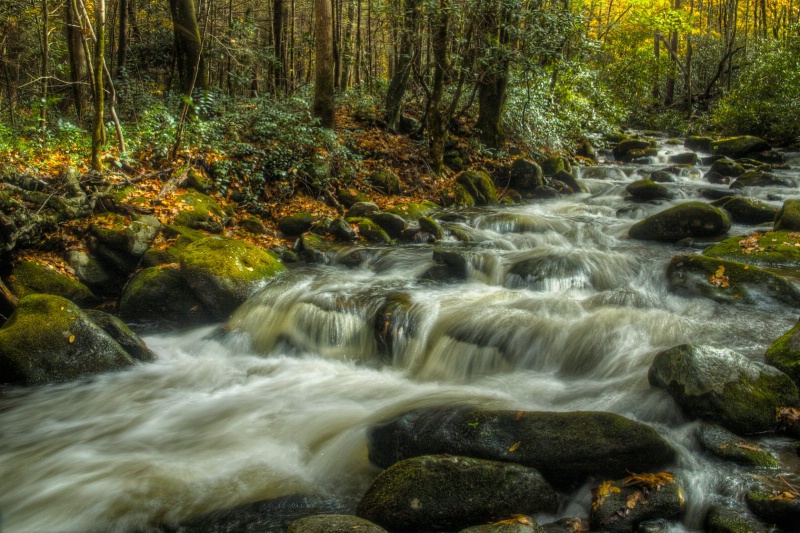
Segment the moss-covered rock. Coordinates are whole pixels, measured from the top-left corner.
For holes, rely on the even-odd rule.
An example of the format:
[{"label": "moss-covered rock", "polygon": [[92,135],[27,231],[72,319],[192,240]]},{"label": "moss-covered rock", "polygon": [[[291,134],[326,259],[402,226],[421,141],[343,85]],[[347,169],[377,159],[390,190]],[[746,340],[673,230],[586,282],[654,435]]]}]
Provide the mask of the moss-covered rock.
[{"label": "moss-covered rock", "polygon": [[418,222],[421,230],[429,233],[437,240],[442,240],[445,236],[445,232],[443,227],[434,219],[431,217],[425,216],[419,218]]},{"label": "moss-covered rock", "polygon": [[393,170],[386,168],[372,173],[369,177],[368,180],[375,189],[388,195],[396,195],[401,193],[402,187],[400,180]]},{"label": "moss-covered rock", "polygon": [[713,140],[711,137],[703,136],[688,136],[684,141],[684,147],[691,150],[710,153]]},{"label": "moss-covered rock", "polygon": [[668,199],[673,197],[672,193],[667,187],[650,180],[637,180],[626,186],[626,190],[635,200],[646,201],[661,199]]},{"label": "moss-covered rock", "polygon": [[458,207],[474,207],[476,204],[475,200],[463,186],[457,183],[451,188],[449,195],[452,199],[452,205]]},{"label": "moss-covered rock", "polygon": [[616,161],[629,161],[633,158],[643,155],[645,151],[651,147],[651,141],[647,139],[627,139],[620,142],[613,148],[613,156]]},{"label": "moss-covered rock", "polygon": [[216,237],[209,237],[195,242],[187,246],[181,256],[180,263],[182,273],[198,297],[216,318],[226,318],[231,312],[272,278],[286,268],[273,255],[261,249],[241,241]]},{"label": "moss-covered rock", "polygon": [[795,326],[780,337],[767,349],[765,356],[767,362],[779,369],[791,377],[798,386],[800,386],[800,321]]},{"label": "moss-covered rock", "polygon": [[461,457],[437,455],[411,458],[394,464],[378,476],[363,497],[357,508],[357,515],[393,531],[457,530],[467,526],[499,520],[517,514],[532,514],[540,512],[555,512],[558,507],[556,493],[537,470],[516,464]]},{"label": "moss-covered rock", "polygon": [[188,325],[209,322],[214,318],[194,292],[182,274],[178,269],[167,266],[158,266],[144,269],[131,278],[124,290],[118,304],[119,313],[125,320],[142,323],[167,323],[171,325]]},{"label": "moss-covered rock", "polygon": [[724,460],[750,466],[760,467],[775,468],[779,466],[778,461],[770,453],[754,443],[749,442],[719,426],[704,423],[699,428],[697,434],[698,440],[703,448],[711,454]]},{"label": "moss-covered rock", "polygon": [[775,218],[778,209],[751,198],[737,197],[732,196],[721,198],[711,204],[721,208],[730,214],[733,221],[742,224],[754,225],[772,222]]},{"label": "moss-covered rock", "polygon": [[699,159],[696,153],[692,152],[682,152],[684,153],[679,153],[668,156],[667,162],[674,164],[684,164],[693,166],[697,164]]},{"label": "moss-covered rock", "polygon": [[650,173],[648,177],[649,180],[658,183],[673,183],[677,181],[677,177],[672,173],[662,170],[657,170]]},{"label": "moss-covered rock", "polygon": [[156,355],[150,350],[142,339],[135,333],[120,319],[108,313],[98,310],[90,309],[84,311],[91,320],[122,346],[122,347],[130,356],[139,361],[144,362],[152,361],[157,359]]},{"label": "moss-covered rock", "polygon": [[386,533],[386,530],[375,524],[367,520],[351,515],[329,514],[322,514],[304,517],[293,522],[288,526],[287,533]]},{"label": "moss-covered rock", "polygon": [[0,382],[28,385],[67,381],[91,374],[121,369],[136,363],[122,347],[97,325],[73,302],[59,296],[34,294],[20,300],[18,307],[0,330]]},{"label": "moss-covered rock", "polygon": [[496,205],[498,201],[496,189],[494,183],[491,178],[487,173],[480,171],[465,171],[458,175],[455,181],[459,184],[475,199],[476,205]]},{"label": "moss-covered rock", "polygon": [[398,215],[409,221],[417,221],[420,217],[430,215],[441,209],[439,205],[430,201],[422,201],[420,202],[410,202],[396,205],[388,210],[388,212]]},{"label": "moss-covered rock", "polygon": [[320,220],[320,217],[304,211],[293,214],[280,219],[277,222],[278,228],[283,234],[291,236],[298,236],[310,230],[314,224]]},{"label": "moss-covered rock", "polygon": [[356,203],[361,202],[368,202],[369,200],[366,194],[353,187],[339,189],[337,192],[337,199],[344,207],[349,208]]},{"label": "moss-covered rock", "polygon": [[339,217],[331,221],[328,227],[330,233],[336,240],[347,242],[357,240],[358,236],[355,231],[344,219]]},{"label": "moss-covered rock", "polygon": [[585,187],[575,178],[569,173],[565,171],[562,171],[555,174],[550,178],[549,183],[552,187],[556,188],[560,193],[564,194],[585,192]]},{"label": "moss-covered rock", "polygon": [[543,175],[549,177],[553,176],[559,172],[566,171],[566,166],[565,162],[563,158],[559,156],[550,156],[540,162],[539,165],[542,171]]},{"label": "moss-covered rock", "polygon": [[383,244],[387,244],[391,243],[391,238],[383,228],[368,218],[349,219],[349,223],[356,223],[358,228],[358,233],[365,239],[369,241]]},{"label": "moss-covered rock", "polygon": [[628,233],[631,238],[642,240],[652,240],[668,242],[674,242],[689,237],[702,237],[715,236],[726,232],[730,227],[730,221],[725,213],[717,208],[701,202],[694,201],[677,205],[655,214],[633,225]]},{"label": "moss-covered rock", "polygon": [[382,211],[371,214],[368,218],[382,228],[390,237],[395,239],[400,238],[407,227],[406,219],[396,214]]},{"label": "moss-covered rock", "polygon": [[120,288],[125,284],[125,276],[113,269],[104,265],[94,257],[82,251],[73,250],[65,253],[65,260],[74,271],[78,279],[90,289],[93,293],[101,295],[118,295]]},{"label": "moss-covered rock", "polygon": [[351,206],[345,214],[345,219],[353,218],[368,217],[369,215],[380,211],[380,208],[376,204],[369,202],[357,202]]},{"label": "moss-covered rock", "polygon": [[15,296],[20,299],[30,294],[50,294],[60,296],[68,299],[80,306],[88,306],[97,302],[97,298],[87,286],[75,279],[48,266],[36,261],[23,261],[13,268],[8,278],[8,287]]},{"label": "moss-covered rock", "polygon": [[786,499],[778,497],[774,497],[772,493],[766,490],[755,490],[745,494],[745,500],[749,509],[757,516],[767,523],[775,524],[787,531],[797,531],[797,527],[800,522],[800,498]]},{"label": "moss-covered rock", "polygon": [[197,192],[188,192],[177,197],[174,203],[179,210],[178,215],[174,217],[173,224],[190,228],[202,230],[212,233],[221,233],[223,229],[228,223],[229,217],[225,210],[219,203],[210,196]]},{"label": "moss-covered rock", "polygon": [[[515,189],[522,191],[532,190],[544,186],[544,176],[541,167],[536,163],[523,158],[519,158],[512,162],[509,178],[509,185]],[[468,192],[471,189],[467,188]]]},{"label": "moss-covered rock", "polygon": [[745,168],[739,163],[727,158],[722,158],[713,162],[709,170],[709,173],[715,173],[727,177],[737,177],[745,173]]},{"label": "moss-covered rock", "polygon": [[788,231],[778,231],[774,232],[757,233],[747,236],[737,236],[726,239],[715,245],[709,247],[702,251],[704,255],[763,267],[786,268],[800,268],[800,236]]},{"label": "moss-covered rock", "polygon": [[400,460],[416,456],[442,453],[474,457],[490,460],[514,462],[540,470],[551,483],[563,484],[581,480],[591,475],[616,477],[625,475],[627,470],[639,472],[669,465],[675,458],[675,451],[650,427],[615,414],[599,412],[577,412],[567,413],[545,412],[494,411],[455,407],[440,407],[412,411],[386,423],[371,428],[369,435],[369,458],[378,466],[386,467]]},{"label": "moss-covered rock", "polygon": [[652,385],[666,389],[687,415],[716,423],[738,434],[747,434],[773,430],[776,425],[776,409],[781,406],[796,405],[800,400],[797,387],[786,374],[766,364],[751,361],[731,349],[700,345],[680,345],[658,353],[649,371],[649,380]]},{"label": "moss-covered rock", "polygon": [[757,527],[746,519],[738,512],[733,509],[717,505],[712,505],[707,512],[705,519],[705,531],[708,533],[759,533],[762,529]]},{"label": "moss-covered rock", "polygon": [[[537,523],[524,515],[519,515],[513,518],[494,523],[474,526],[463,529],[458,533],[547,533],[545,529]],[[569,532],[574,533],[574,529]]]},{"label": "moss-covered rock", "polygon": [[685,498],[683,490],[671,475],[663,476],[656,474],[641,474],[614,481],[608,480],[592,491],[592,504],[590,518],[591,531],[602,531],[606,533],[633,533],[641,523],[652,520],[661,519],[675,520],[681,517],[685,510]]},{"label": "moss-covered rock", "polygon": [[263,235],[268,233],[268,231],[261,219],[255,216],[250,215],[245,217],[244,219],[239,222],[239,226],[248,233],[256,235]]},{"label": "moss-covered rock", "polygon": [[756,170],[752,170],[746,172],[738,177],[730,185],[730,189],[739,189],[747,187],[781,187],[792,188],[796,187],[795,182],[790,178],[777,175],[773,173]]},{"label": "moss-covered rock", "polygon": [[711,145],[712,154],[726,156],[735,159],[747,157],[750,154],[770,150],[771,146],[764,140],[753,136],[739,136],[715,140]]},{"label": "moss-covered rock", "polygon": [[777,231],[783,231],[783,230],[795,232],[800,231],[800,200],[794,199],[787,199],[776,214],[774,220],[774,229]]}]

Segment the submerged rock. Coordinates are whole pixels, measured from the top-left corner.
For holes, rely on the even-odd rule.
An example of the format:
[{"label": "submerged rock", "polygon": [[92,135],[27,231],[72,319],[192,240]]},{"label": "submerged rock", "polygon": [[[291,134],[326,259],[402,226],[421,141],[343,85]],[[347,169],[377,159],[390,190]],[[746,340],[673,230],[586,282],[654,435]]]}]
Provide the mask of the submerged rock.
[{"label": "submerged rock", "polygon": [[373,427],[369,433],[369,455],[372,462],[385,468],[398,461],[415,456],[444,453],[494,460],[514,462],[539,469],[551,483],[564,484],[580,481],[591,475],[614,477],[625,475],[626,471],[643,471],[667,465],[675,459],[675,451],[650,427],[614,414],[601,412],[578,412],[566,413],[510,411],[492,411],[455,407],[442,407],[411,411],[392,421]]},{"label": "submerged rock", "polygon": [[781,187],[792,188],[796,187],[796,183],[789,178],[780,176],[773,173],[753,170],[748,171],[736,178],[730,186],[731,189],[737,189],[747,187]]},{"label": "submerged rock", "polygon": [[747,441],[719,426],[704,423],[699,428],[697,433],[698,439],[703,448],[713,455],[725,460],[749,466],[766,467],[774,468],[778,467],[778,462],[770,453],[759,446]]},{"label": "submerged rock", "polygon": [[637,530],[637,526],[644,522],[657,519],[679,519],[685,509],[685,497],[682,489],[671,474],[667,473],[658,474],[640,474],[614,481],[606,481],[592,491],[592,507],[590,517],[591,530],[612,533],[631,533]]},{"label": "submerged rock", "polygon": [[773,430],[776,425],[776,409],[786,405],[796,405],[800,400],[797,387],[787,375],[771,366],[749,360],[739,353],[729,349],[702,345],[680,345],[658,353],[649,371],[649,380],[652,385],[666,389],[687,415],[714,422],[738,434],[746,434]]},{"label": "submerged rock", "polygon": [[705,237],[718,235],[730,230],[730,222],[726,214],[719,209],[702,202],[693,201],[677,205],[655,214],[633,225],[628,233],[631,238],[642,240],[652,240],[668,242],[674,242],[689,237]]},{"label": "submerged rock", "polygon": [[377,477],[358,505],[357,515],[393,531],[456,530],[472,525],[507,518],[515,514],[530,514],[542,512],[555,512],[558,507],[556,493],[537,470],[517,464],[454,456],[435,455],[411,458],[395,463]]}]

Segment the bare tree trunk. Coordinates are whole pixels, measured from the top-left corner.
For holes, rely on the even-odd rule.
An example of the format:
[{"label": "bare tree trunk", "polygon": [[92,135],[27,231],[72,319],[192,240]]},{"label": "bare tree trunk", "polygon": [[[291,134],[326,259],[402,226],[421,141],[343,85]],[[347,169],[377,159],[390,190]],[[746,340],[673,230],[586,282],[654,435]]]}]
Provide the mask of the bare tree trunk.
[{"label": "bare tree trunk", "polygon": [[129,4],[130,0],[120,0],[119,9],[119,24],[117,58],[116,78],[120,80],[125,78],[127,74],[127,66],[128,44],[129,40],[128,37],[129,15],[130,9]]},{"label": "bare tree trunk", "polygon": [[[499,148],[503,143],[505,136],[501,126],[502,113],[506,97],[506,92],[508,80],[509,59],[505,49],[509,43],[509,35],[508,30],[511,14],[504,2],[500,1],[489,5],[485,16],[486,26],[484,33],[488,57],[486,62],[488,66],[478,84],[478,98],[479,108],[478,119],[475,127],[479,130],[481,141],[490,148]],[[496,40],[492,37],[497,36]]]},{"label": "bare tree trunk", "polygon": [[205,65],[202,56],[200,32],[193,0],[170,0],[170,5],[175,41],[175,50],[182,95],[191,97],[190,91],[194,88],[204,90],[208,89],[208,83]]},{"label": "bare tree trunk", "polygon": [[84,37],[77,7],[76,0],[67,0],[65,9],[66,25],[66,37],[70,67],[70,80],[72,88],[72,99],[79,125],[82,121],[83,114],[88,96],[86,86],[89,76],[87,66],[87,59],[83,41]]},{"label": "bare tree trunk", "polygon": [[341,65],[339,75],[339,89],[343,92],[347,89],[348,85],[352,60],[352,47],[351,43],[352,39],[353,25],[355,17],[355,8],[354,1],[350,0],[348,4],[347,15],[347,20],[345,26],[344,34],[341,40],[340,47],[340,63]]},{"label": "bare tree trunk", "polygon": [[660,102],[660,37],[657,33],[654,38],[654,48],[655,68],[656,68],[654,81],[652,91],[652,95],[655,102]]},{"label": "bare tree trunk", "polygon": [[277,93],[283,93],[286,88],[286,67],[284,31],[285,21],[285,13],[284,0],[273,0],[273,42],[276,59],[276,63],[274,71],[274,84]]},{"label": "bare tree trunk", "polygon": [[[669,46],[670,52],[670,65],[667,76],[664,103],[667,107],[674,103],[676,81],[678,68],[677,64],[679,37],[678,30],[672,30]],[[674,0],[674,9],[677,10],[681,8],[681,0]]]},{"label": "bare tree trunk", "polygon": [[362,9],[361,0],[356,0],[357,4],[356,25],[355,61],[354,70],[354,83],[356,86],[361,84],[362,52]]},{"label": "bare tree trunk", "polygon": [[41,129],[45,128],[47,124],[47,115],[49,83],[49,63],[50,47],[49,14],[47,0],[41,0],[42,20],[41,53],[41,67],[40,71],[41,81],[41,105],[39,119],[39,124]]},{"label": "bare tree trunk", "polygon": [[447,132],[442,106],[442,101],[445,76],[449,69],[448,62],[449,0],[440,0],[438,12],[434,15],[435,19],[432,30],[433,34],[434,77],[430,105],[430,111],[428,115],[428,131],[430,138],[430,150],[431,168],[434,174],[438,175],[442,173],[444,149]]},{"label": "bare tree trunk", "polygon": [[405,0],[404,9],[403,26],[400,37],[400,46],[395,69],[387,91],[385,106],[385,118],[388,131],[396,131],[399,125],[400,113],[402,100],[407,89],[411,71],[412,62],[415,51],[416,32],[418,24],[420,0]]},{"label": "bare tree trunk", "polygon": [[94,5],[95,21],[94,79],[94,118],[92,138],[91,168],[98,172],[102,170],[102,163],[100,155],[101,149],[104,142],[104,102],[103,69],[105,34],[105,0],[96,0]]},{"label": "bare tree trunk", "polygon": [[316,16],[315,41],[316,54],[315,79],[315,87],[313,107],[313,115],[319,118],[323,127],[331,129],[335,128],[334,74],[333,33],[331,0],[314,0],[314,4]]}]

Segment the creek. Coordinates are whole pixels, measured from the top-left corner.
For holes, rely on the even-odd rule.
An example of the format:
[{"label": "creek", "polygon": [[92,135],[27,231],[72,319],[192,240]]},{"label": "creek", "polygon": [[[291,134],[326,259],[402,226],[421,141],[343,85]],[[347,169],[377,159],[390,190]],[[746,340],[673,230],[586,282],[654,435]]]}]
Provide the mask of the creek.
[{"label": "creek", "polygon": [[[701,298],[685,298],[669,293],[665,272],[669,260],[678,253],[698,253],[697,244],[671,245],[630,240],[626,232],[634,222],[714,187],[700,177],[708,167],[689,169],[667,186],[676,193],[675,200],[637,204],[626,198],[625,185],[665,166],[666,156],[684,148],[661,144],[659,157],[645,164],[622,165],[616,179],[584,179],[589,192],[521,205],[446,211],[437,216],[452,230],[470,234],[468,245],[449,236],[435,246],[465,252],[466,281],[437,282],[421,279],[434,265],[432,244],[361,249],[359,265],[352,266],[352,250],[329,254],[327,264],[297,265],[243,305],[225,329],[214,326],[144,337],[159,361],[73,383],[25,389],[6,388],[0,397],[0,528],[6,533],[37,531],[132,531],[254,501],[308,494],[350,512],[379,470],[367,462],[366,428],[416,407],[463,403],[487,408],[566,411],[589,410],[611,411],[654,426],[680,453],[674,471],[684,478],[688,512],[677,530],[699,531],[707,506],[721,502],[739,508],[752,471],[707,456],[693,437],[698,423],[685,417],[665,391],[650,386],[646,375],[656,352],[683,343],[718,344],[760,361],[767,347],[798,321],[798,311],[766,300],[756,305],[725,305]],[[800,464],[788,440],[771,435],[758,441],[782,459],[781,473],[789,480],[800,481]],[[559,514],[539,520],[589,515],[590,483],[563,497]],[[778,208],[797,189],[748,189],[748,194]],[[518,275],[525,263],[536,266],[537,277]],[[379,315],[387,302],[400,302],[391,315]],[[789,167],[800,168],[800,154],[787,154]],[[734,225],[729,235],[746,234],[754,228]],[[778,174],[800,181],[797,170],[777,170]]]}]

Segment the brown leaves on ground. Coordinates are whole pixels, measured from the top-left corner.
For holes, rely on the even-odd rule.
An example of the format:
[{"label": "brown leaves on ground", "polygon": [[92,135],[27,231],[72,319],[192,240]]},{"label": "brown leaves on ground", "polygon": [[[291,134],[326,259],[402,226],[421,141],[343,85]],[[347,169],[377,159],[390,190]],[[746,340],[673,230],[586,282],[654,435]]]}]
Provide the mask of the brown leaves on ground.
[{"label": "brown leaves on ground", "polygon": [[632,486],[644,488],[648,490],[654,490],[659,491],[664,485],[670,485],[675,483],[674,475],[668,472],[662,472],[658,473],[654,473],[632,474],[623,480],[623,486],[627,487]]},{"label": "brown leaves on ground", "polygon": [[720,265],[713,275],[709,277],[708,281],[715,287],[726,288],[730,287],[730,282],[729,278],[725,273],[725,266]]},{"label": "brown leaves on ground", "polygon": [[763,252],[764,248],[760,246],[760,234],[752,234],[741,240],[738,243],[742,250],[746,254],[750,254],[756,252]]}]

